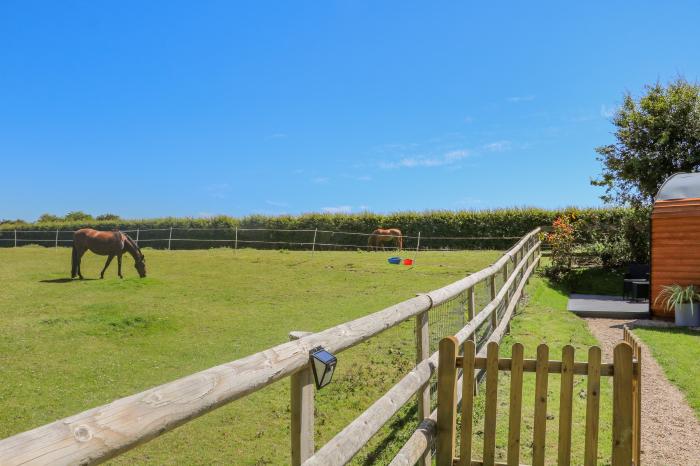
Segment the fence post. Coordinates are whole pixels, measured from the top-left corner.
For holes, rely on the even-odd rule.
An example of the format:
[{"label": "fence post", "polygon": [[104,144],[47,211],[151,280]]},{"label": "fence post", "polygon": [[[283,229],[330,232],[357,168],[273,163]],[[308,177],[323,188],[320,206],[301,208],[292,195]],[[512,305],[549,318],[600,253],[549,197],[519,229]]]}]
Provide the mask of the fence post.
[{"label": "fence post", "polygon": [[612,466],[619,466],[632,464],[633,456],[632,440],[633,436],[633,406],[632,399],[633,355],[632,348],[626,341],[615,345],[613,356],[614,373],[613,378],[613,401]]},{"label": "fence post", "polygon": [[474,287],[469,287],[467,290],[467,317],[468,321],[472,321],[474,318],[475,306],[475,302]]},{"label": "fence post", "polygon": [[[495,300],[497,294],[496,290],[495,281],[495,273],[489,277],[490,297],[491,301]],[[496,329],[498,325],[498,310],[497,308],[492,311],[491,319],[492,331]]]},{"label": "fence post", "polygon": [[138,245],[140,234],[140,229],[138,226],[137,229],[136,240],[135,240],[137,247]]},{"label": "fence post", "polygon": [[168,250],[171,250],[172,231],[172,225],[169,230],[168,248]]},{"label": "fence post", "polygon": [[17,245],[17,231],[15,228],[14,233],[14,246],[16,249]]},{"label": "fence post", "polygon": [[[426,311],[416,316],[416,365],[430,357],[429,336],[429,311]],[[422,422],[425,418],[429,417],[431,412],[430,395],[430,382],[428,382],[417,392],[418,416],[418,423]],[[420,459],[418,464],[422,466],[429,466],[432,464],[430,447]]]},{"label": "fence post", "polygon": [[[290,392],[291,400],[291,466],[299,466],[314,454],[314,382],[311,368],[308,364],[305,368],[291,375],[290,380],[291,388]],[[310,334],[311,332],[292,331],[289,335],[290,341],[296,340]]]},{"label": "fence post", "polygon": [[317,235],[318,228],[317,227],[314,231],[313,241],[312,246],[312,255],[315,251],[315,247]]},{"label": "fence post", "polygon": [[452,466],[454,457],[456,440],[456,421],[457,399],[456,395],[457,381],[456,359],[457,355],[457,341],[455,337],[449,336],[440,340],[439,349],[438,382],[437,431],[437,437],[436,441],[437,449],[437,466]]},{"label": "fence post", "polygon": [[416,252],[414,256],[413,265],[417,264],[416,263],[417,255],[419,251],[420,244],[421,232],[418,232],[416,251]]},{"label": "fence post", "polygon": [[55,241],[55,248],[58,248],[58,243],[59,231],[57,228],[56,232]]},{"label": "fence post", "polygon": [[235,243],[234,250],[237,251],[238,243],[238,228],[236,225],[235,232]]}]

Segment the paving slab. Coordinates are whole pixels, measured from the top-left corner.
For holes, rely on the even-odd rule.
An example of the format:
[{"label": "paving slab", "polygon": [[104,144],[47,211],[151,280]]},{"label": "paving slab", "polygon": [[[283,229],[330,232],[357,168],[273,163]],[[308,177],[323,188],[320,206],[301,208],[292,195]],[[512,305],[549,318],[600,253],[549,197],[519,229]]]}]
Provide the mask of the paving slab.
[{"label": "paving slab", "polygon": [[596,295],[584,294],[570,294],[567,309],[572,312],[582,317],[590,317],[613,318],[636,319],[645,318],[649,317],[649,302],[637,302],[626,300],[619,296]]}]

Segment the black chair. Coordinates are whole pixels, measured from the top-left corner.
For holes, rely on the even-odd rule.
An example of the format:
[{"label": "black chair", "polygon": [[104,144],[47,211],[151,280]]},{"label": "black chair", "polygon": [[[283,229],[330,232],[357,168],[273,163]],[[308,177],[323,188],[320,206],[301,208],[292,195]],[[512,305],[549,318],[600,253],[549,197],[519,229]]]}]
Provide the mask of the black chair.
[{"label": "black chair", "polygon": [[649,277],[650,269],[649,264],[629,264],[626,272],[623,277],[623,299],[626,299],[630,298],[635,300],[643,296],[636,296],[635,295],[637,290],[647,290],[647,296],[643,297],[648,298],[648,287],[635,287],[634,282],[638,283],[649,284]]}]

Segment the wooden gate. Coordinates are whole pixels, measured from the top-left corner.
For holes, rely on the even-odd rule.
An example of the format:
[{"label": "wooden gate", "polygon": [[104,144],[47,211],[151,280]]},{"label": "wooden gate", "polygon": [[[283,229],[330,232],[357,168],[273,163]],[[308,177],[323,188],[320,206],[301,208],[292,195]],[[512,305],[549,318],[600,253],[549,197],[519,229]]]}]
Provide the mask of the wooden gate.
[{"label": "wooden gate", "polygon": [[[571,462],[571,445],[574,374],[587,376],[584,465],[588,466],[597,465],[601,377],[613,377],[612,466],[640,465],[640,350],[636,340],[625,330],[625,340],[614,348],[613,363],[601,363],[601,352],[599,347],[591,347],[588,352],[588,362],[575,362],[573,346],[564,346],[561,361],[549,361],[549,347],[543,343],[537,347],[537,359],[524,359],[523,344],[515,343],[512,347],[512,358],[499,358],[499,345],[494,342],[488,344],[486,357],[476,357],[474,341],[466,341],[463,346],[463,356],[459,356],[457,340],[452,336],[441,340],[439,350],[437,434],[437,466],[520,465],[522,398],[523,372],[535,372],[534,422],[532,444],[532,461],[535,466],[545,465],[545,442],[547,409],[548,373],[561,374],[557,465],[568,466]],[[455,456],[456,445],[457,387],[458,371],[460,367],[467,375],[485,369],[485,398],[482,461],[472,460],[472,435],[475,377],[465,376],[462,380],[461,424],[459,458]],[[507,463],[496,462],[496,420],[499,371],[510,371],[509,417],[508,422]]]}]

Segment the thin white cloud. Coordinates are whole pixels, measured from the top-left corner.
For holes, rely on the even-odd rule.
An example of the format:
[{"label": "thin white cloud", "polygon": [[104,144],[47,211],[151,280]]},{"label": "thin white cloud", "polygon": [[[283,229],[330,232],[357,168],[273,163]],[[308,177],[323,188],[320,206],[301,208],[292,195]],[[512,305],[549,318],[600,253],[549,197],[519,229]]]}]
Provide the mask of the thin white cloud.
[{"label": "thin white cloud", "polygon": [[274,133],[269,136],[270,139],[275,139],[286,138],[288,134],[284,133]]},{"label": "thin white cloud", "polygon": [[470,116],[467,116],[463,118],[463,122],[469,124],[473,123],[474,122],[474,118]]},{"label": "thin white cloud", "polygon": [[355,178],[358,182],[359,181],[367,182],[372,180],[372,177],[368,175],[363,175]]},{"label": "thin white cloud", "polygon": [[327,213],[335,214],[340,213],[350,213],[352,210],[352,206],[346,205],[342,205],[340,206],[322,207],[321,210],[322,212]]},{"label": "thin white cloud", "polygon": [[424,156],[406,157],[394,162],[381,162],[379,167],[387,169],[404,168],[429,167],[436,167],[454,164],[461,160],[470,156],[471,154],[469,150],[463,149],[461,150],[455,150],[444,153],[440,156],[430,157]]},{"label": "thin white cloud", "polygon": [[318,184],[326,184],[331,180],[327,177],[321,176],[317,177],[312,178],[311,182]]},{"label": "thin white cloud", "polygon": [[618,107],[614,106],[608,106],[604,104],[602,104],[600,108],[600,113],[601,117],[606,118],[610,118],[614,116],[618,109]]},{"label": "thin white cloud", "polygon": [[484,151],[491,152],[502,152],[510,149],[512,146],[511,142],[507,140],[500,140],[502,141],[497,141],[485,144],[482,147]]},{"label": "thin white cloud", "polygon": [[535,96],[533,95],[527,95],[523,96],[515,96],[507,98],[507,101],[512,103],[516,103],[527,102],[535,100]]}]

